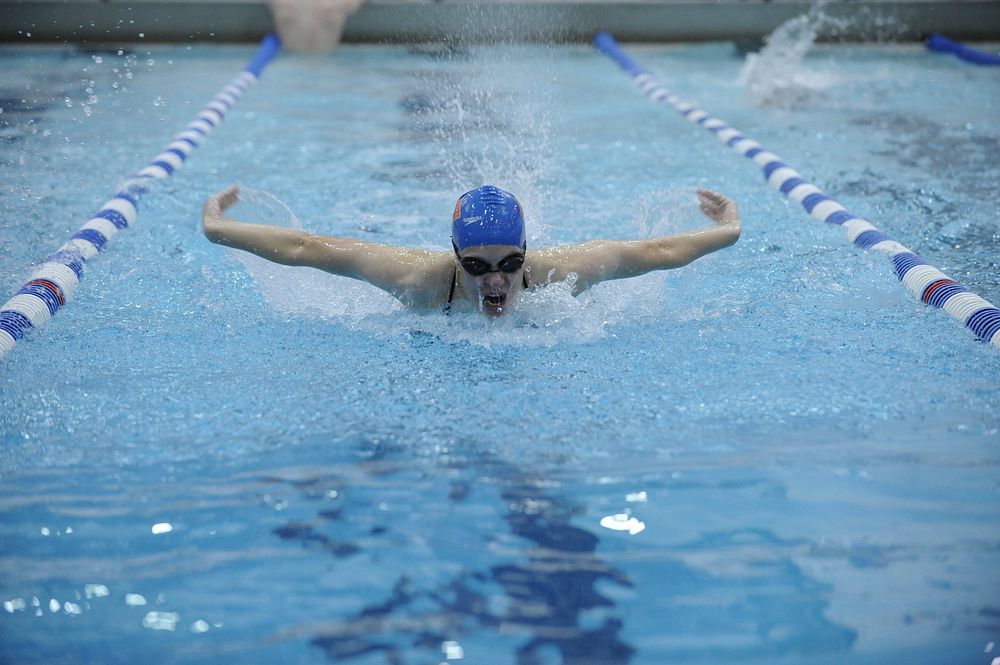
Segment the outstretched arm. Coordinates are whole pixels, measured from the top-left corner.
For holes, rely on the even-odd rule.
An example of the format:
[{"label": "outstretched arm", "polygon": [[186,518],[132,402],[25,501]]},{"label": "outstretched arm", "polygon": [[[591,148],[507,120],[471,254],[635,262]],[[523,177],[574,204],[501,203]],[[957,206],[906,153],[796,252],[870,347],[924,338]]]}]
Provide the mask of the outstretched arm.
[{"label": "outstretched arm", "polygon": [[731,245],[738,240],[741,230],[736,204],[726,196],[709,190],[698,189],[700,209],[716,223],[714,227],[647,240],[633,241],[596,241],[575,245],[543,249],[531,254],[528,263],[532,282],[561,281],[570,273],[578,275],[573,292],[578,293],[601,281],[633,277],[652,271],[681,267],[705,255]]},{"label": "outstretched arm", "polygon": [[395,247],[353,239],[312,234],[301,230],[258,224],[251,224],[223,218],[223,213],[238,201],[238,187],[234,185],[208,198],[205,204],[202,217],[204,234],[213,242],[249,252],[283,265],[314,267],[331,273],[366,281],[388,292],[408,305],[433,306],[442,298],[442,292],[447,286],[447,276],[453,268],[453,260],[448,253]]}]

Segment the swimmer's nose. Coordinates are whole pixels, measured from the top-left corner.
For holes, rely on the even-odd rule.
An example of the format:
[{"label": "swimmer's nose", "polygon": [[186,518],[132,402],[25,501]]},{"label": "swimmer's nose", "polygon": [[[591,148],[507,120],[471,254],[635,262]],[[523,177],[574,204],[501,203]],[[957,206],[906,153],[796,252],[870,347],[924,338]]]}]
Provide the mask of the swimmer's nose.
[{"label": "swimmer's nose", "polygon": [[485,285],[494,289],[499,289],[505,287],[507,281],[505,277],[500,271],[489,273],[484,281]]}]

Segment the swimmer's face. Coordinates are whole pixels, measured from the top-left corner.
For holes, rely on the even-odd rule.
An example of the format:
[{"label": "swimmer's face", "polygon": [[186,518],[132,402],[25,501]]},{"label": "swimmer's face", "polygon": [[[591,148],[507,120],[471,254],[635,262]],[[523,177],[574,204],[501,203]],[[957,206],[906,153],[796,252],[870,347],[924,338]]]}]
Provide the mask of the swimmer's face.
[{"label": "swimmer's face", "polygon": [[457,258],[462,278],[461,282],[466,298],[478,306],[484,314],[494,317],[501,316],[509,311],[522,290],[524,267],[524,251],[520,247],[508,245],[483,245],[467,248],[458,253]]}]

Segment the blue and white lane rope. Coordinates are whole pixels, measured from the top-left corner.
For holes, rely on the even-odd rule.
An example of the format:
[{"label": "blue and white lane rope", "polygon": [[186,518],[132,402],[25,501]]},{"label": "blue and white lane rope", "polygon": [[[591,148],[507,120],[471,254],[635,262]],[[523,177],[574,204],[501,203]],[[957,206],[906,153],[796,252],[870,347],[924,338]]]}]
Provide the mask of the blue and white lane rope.
[{"label": "blue and white lane rope", "polygon": [[844,226],[849,241],[862,248],[875,250],[886,254],[892,261],[895,273],[914,297],[931,306],[943,309],[974,332],[978,338],[1000,348],[1000,309],[948,277],[917,254],[882,232],[866,220],[855,215],[830,196],[806,180],[779,157],[726,123],[689,103],[658,83],[653,76],[626,53],[608,33],[598,33],[594,39],[595,46],[614,61],[632,77],[633,81],[650,100],[670,105],[690,121],[714,133],[719,140],[753,161],[761,168],[768,184],[802,206],[811,217],[829,223]]},{"label": "blue and white lane rope", "polygon": [[251,62],[204,107],[190,123],[147,165],[128,179],[119,191],[110,199],[64,244],[40,264],[23,287],[0,308],[0,360],[12,350],[17,342],[32,330],[45,324],[57,310],[71,299],[81,279],[86,262],[103,250],[115,233],[132,225],[136,220],[139,199],[156,181],[167,177],[182,167],[188,157],[223,120],[226,113],[252,84],[256,83],[262,71],[280,50],[280,40],[273,34],[264,38]]},{"label": "blue and white lane rope", "polygon": [[945,53],[950,53],[963,60],[974,64],[988,66],[1000,66],[1000,55],[973,48],[952,40],[938,33],[933,33],[926,41],[926,45],[929,50]]}]

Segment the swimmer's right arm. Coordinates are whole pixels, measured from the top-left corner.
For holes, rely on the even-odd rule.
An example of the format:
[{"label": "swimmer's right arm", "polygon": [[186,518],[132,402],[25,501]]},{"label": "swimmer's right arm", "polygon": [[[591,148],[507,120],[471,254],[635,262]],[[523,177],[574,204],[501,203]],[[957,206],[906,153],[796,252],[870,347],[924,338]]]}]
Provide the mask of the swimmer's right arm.
[{"label": "swimmer's right arm", "polygon": [[271,261],[285,265],[315,267],[351,277],[364,278],[351,270],[352,254],[363,242],[349,239],[315,235],[300,229],[287,228],[263,224],[241,222],[231,218],[224,218],[223,213],[239,201],[239,186],[234,185],[209,197],[204,205],[202,218],[204,234],[212,242],[252,253]]},{"label": "swimmer's right arm", "polygon": [[209,197],[204,205],[202,217],[204,235],[212,242],[250,252],[270,260],[287,265],[301,265],[295,260],[307,234],[300,230],[257,224],[249,224],[230,219],[223,219],[222,214],[238,201],[239,188],[236,184]]},{"label": "swimmer's right arm", "polygon": [[366,281],[388,292],[406,304],[420,306],[436,306],[445,294],[438,293],[453,269],[454,261],[448,253],[389,246],[360,240],[312,234],[301,230],[258,224],[251,224],[223,218],[223,213],[238,201],[239,187],[234,185],[209,197],[204,206],[202,219],[204,232],[209,241],[249,252],[283,265],[313,267],[335,274]]}]

